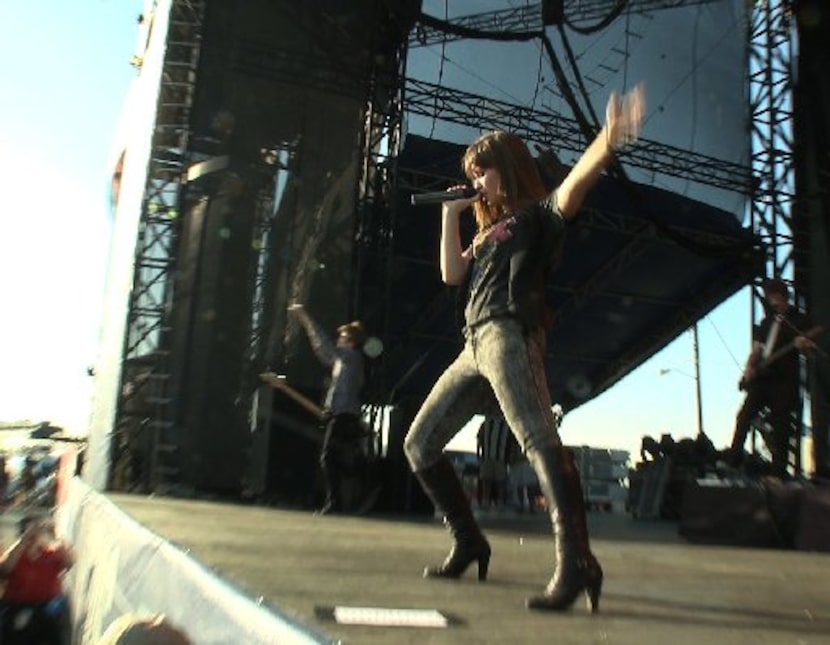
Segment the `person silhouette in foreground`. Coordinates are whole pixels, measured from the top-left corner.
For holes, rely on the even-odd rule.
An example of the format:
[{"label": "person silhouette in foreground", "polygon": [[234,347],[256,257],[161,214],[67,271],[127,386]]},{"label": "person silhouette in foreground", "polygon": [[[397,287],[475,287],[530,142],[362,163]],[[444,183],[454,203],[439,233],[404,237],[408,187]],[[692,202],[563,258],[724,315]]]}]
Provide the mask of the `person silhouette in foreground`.
[{"label": "person silhouette in foreground", "polygon": [[21,532],[20,537],[0,558],[0,580],[6,584],[0,603],[0,619],[2,626],[0,633],[0,643],[7,645],[60,645],[69,642],[70,627],[69,602],[62,588],[62,575],[72,567],[75,561],[73,550],[56,536],[54,523],[51,518],[27,516],[20,522]]},{"label": "person silhouette in foreground", "polygon": [[[520,138],[503,130],[485,134],[469,145],[462,159],[463,171],[478,192],[474,197],[448,200],[442,204],[440,259],[441,277],[446,284],[463,286],[466,296],[463,350],[438,379],[412,423],[403,444],[412,471],[435,506],[443,513],[453,538],[453,547],[442,564],[424,570],[427,577],[458,578],[473,562],[477,563],[479,580],[486,580],[492,550],[476,521],[455,472],[443,449],[453,436],[495,397],[503,416],[534,469],[549,510],[557,559],[555,571],[543,594],[527,601],[528,608],[559,611],[569,608],[584,590],[594,612],[598,609],[603,577],[602,568],[590,549],[583,493],[573,454],[563,447],[553,413],[544,367],[546,285],[561,251],[566,224],[575,218],[587,193],[614,158],[614,150],[637,139],[644,110],[644,91],[640,85],[625,96],[612,95],[606,109],[606,124],[553,192],[546,190],[536,161]],[[461,248],[459,219],[472,207],[478,231],[468,249]]]}]

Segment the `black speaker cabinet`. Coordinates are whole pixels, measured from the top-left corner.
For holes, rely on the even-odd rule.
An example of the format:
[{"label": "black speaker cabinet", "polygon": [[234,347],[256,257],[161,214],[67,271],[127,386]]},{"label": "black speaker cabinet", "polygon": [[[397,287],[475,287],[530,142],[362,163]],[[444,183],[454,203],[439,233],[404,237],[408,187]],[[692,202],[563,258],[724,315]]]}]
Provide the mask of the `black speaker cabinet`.
[{"label": "black speaker cabinet", "polygon": [[729,482],[725,481],[692,480],[688,483],[684,494],[678,532],[690,542],[736,546],[782,548],[792,548],[798,518],[800,489],[776,482],[754,481]]},{"label": "black speaker cabinet", "polygon": [[795,546],[798,550],[830,552],[830,481],[824,481],[805,487],[800,504],[799,520],[795,540]]}]

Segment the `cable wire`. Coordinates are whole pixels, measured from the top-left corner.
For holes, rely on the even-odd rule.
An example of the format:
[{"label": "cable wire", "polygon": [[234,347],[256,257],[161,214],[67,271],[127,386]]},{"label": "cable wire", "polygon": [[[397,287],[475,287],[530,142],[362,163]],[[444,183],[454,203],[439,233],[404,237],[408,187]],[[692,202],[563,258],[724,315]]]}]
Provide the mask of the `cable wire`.
[{"label": "cable wire", "polygon": [[[446,33],[445,31],[442,39],[441,46],[439,69],[437,84],[440,88],[442,84],[444,69],[445,55],[447,40]],[[429,138],[432,139],[434,134],[437,120],[437,115],[434,114],[431,124]],[[448,0],[445,0],[444,5],[444,19],[448,20]],[[434,102],[434,111],[437,106]],[[437,96],[436,98],[436,104],[437,102]]]},{"label": "cable wire", "polygon": [[618,0],[617,5],[611,10],[607,16],[594,25],[589,27],[578,27],[568,20],[566,15],[564,22],[567,26],[578,33],[585,35],[591,35],[604,29],[612,23],[622,12],[628,4],[628,0]]},{"label": "cable wire", "polygon": [[722,334],[710,316],[706,314],[705,319],[710,323],[716,334],[719,338],[724,348],[740,371],[742,370],[742,366],[740,362],[731,350]]},{"label": "cable wire", "polygon": [[589,94],[584,84],[583,79],[581,74],[567,35],[562,25],[558,25],[558,29],[566,54],[568,60],[573,72],[575,80],[594,124],[595,129],[599,131],[600,125],[599,120],[590,100]]}]

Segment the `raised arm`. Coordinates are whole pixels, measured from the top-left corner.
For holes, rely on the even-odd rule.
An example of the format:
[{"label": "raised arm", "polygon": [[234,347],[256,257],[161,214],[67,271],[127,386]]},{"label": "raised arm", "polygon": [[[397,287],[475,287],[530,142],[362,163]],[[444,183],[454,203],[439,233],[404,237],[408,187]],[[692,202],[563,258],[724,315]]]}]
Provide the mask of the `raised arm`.
[{"label": "raised arm", "polygon": [[469,255],[462,250],[459,227],[459,220],[461,213],[479,198],[475,197],[449,201],[442,204],[442,222],[440,248],[440,267],[442,280],[449,285],[462,285],[470,260]]},{"label": "raised arm", "polygon": [[312,349],[320,362],[330,367],[334,364],[336,357],[335,345],[331,339],[317,322],[309,315],[303,305],[295,303],[288,306],[288,312],[296,317],[304,329],[311,345]]},{"label": "raised arm", "polygon": [[631,144],[638,138],[645,107],[645,94],[643,86],[639,84],[627,94],[621,97],[615,93],[610,96],[606,109],[606,123],[556,190],[557,204],[563,216],[567,219],[575,217],[588,192],[596,183],[604,169],[608,166],[613,157],[614,151],[627,144]]}]

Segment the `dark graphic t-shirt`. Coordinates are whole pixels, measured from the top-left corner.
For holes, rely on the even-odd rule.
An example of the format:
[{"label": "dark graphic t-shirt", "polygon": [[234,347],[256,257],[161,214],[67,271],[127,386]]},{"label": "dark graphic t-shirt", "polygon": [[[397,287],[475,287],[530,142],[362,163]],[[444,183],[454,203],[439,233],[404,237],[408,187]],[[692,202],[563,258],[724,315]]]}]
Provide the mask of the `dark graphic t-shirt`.
[{"label": "dark graphic t-shirt", "polygon": [[526,209],[509,214],[480,234],[471,264],[465,312],[465,326],[470,328],[497,317],[515,317],[522,321],[526,328],[535,328],[542,324],[545,301],[545,288],[547,279],[560,254],[565,227],[565,221],[555,204],[555,198],[551,196]]},{"label": "dark graphic t-shirt", "polygon": [[[810,328],[810,318],[791,305],[784,315],[777,315],[773,312],[769,313],[754,330],[753,340],[764,345],[772,341],[769,357],[763,359],[761,364],[762,368],[758,375],[757,379],[773,382],[796,390],[799,384],[800,354],[793,346],[794,337],[804,334]],[[778,317],[778,329],[773,338],[771,331]]]}]

